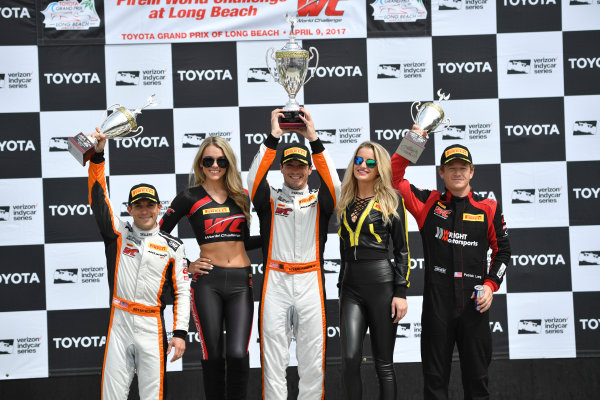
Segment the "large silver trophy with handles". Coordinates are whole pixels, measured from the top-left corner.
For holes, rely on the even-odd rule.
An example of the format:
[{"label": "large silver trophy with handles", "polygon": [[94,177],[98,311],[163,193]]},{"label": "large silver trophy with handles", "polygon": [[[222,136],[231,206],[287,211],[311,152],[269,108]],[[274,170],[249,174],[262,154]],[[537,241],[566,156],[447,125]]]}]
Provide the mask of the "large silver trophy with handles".
[{"label": "large silver trophy with handles", "polygon": [[[284,117],[279,120],[280,128],[303,128],[305,125],[298,115],[301,114],[300,105],[296,100],[296,96],[304,84],[314,77],[315,70],[318,65],[319,55],[315,47],[310,47],[308,51],[302,48],[295,38],[294,33],[294,26],[298,19],[298,16],[290,16],[286,14],[286,19],[291,25],[289,40],[284,47],[277,51],[272,48],[268,49],[266,55],[266,62],[269,72],[275,81],[283,86],[288,95],[289,99],[284,108]],[[309,63],[316,56],[315,66],[309,78],[306,79]],[[275,69],[270,66],[270,59],[275,60]]]},{"label": "large silver trophy with handles", "polygon": [[[157,105],[154,99],[154,94],[147,99],[145,106],[134,110],[127,109],[119,104],[115,104],[109,107],[106,112],[111,111],[113,112],[106,117],[100,128],[101,132],[107,136],[107,139],[121,138],[129,133],[134,133],[131,137],[135,137],[142,133],[143,127],[137,125],[136,120],[137,116],[141,114],[142,110],[148,107]],[[96,138],[80,133],[68,139],[68,147],[69,151],[82,166],[89,160],[95,155]]]},{"label": "large silver trophy with handles", "polygon": [[[411,116],[415,125],[417,125],[423,130],[427,131],[427,135],[437,132],[439,132],[447,128],[450,122],[448,118],[444,119],[444,112],[439,103],[450,98],[450,94],[446,94],[442,93],[440,88],[437,92],[439,99],[433,102],[427,102],[421,105],[421,102],[416,101],[411,104]],[[414,163],[418,160],[424,149],[427,139],[418,133],[410,131],[402,140],[396,152]],[[415,115],[413,108],[417,110]],[[436,131],[437,127],[441,129]]]}]

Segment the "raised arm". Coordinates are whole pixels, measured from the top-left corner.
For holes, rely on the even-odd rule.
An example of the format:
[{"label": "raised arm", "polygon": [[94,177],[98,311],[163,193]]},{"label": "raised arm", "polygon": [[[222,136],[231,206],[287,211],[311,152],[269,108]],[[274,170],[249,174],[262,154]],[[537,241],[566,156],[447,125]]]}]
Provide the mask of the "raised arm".
[{"label": "raised arm", "polygon": [[104,148],[106,141],[106,137],[98,131],[90,135],[98,140],[96,148],[96,153],[90,161],[88,171],[88,191],[89,203],[93,213],[101,234],[105,241],[114,241],[119,237],[118,228],[120,222],[117,216],[112,209],[108,195],[105,174],[105,169]]}]

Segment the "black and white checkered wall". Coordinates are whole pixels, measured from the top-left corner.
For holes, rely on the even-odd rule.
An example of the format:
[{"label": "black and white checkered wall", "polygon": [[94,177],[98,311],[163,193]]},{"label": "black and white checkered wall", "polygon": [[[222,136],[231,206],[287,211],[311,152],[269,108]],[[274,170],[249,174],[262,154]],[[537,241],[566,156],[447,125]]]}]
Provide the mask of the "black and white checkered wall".
[{"label": "black and white checkered wall", "polygon": [[[319,49],[319,67],[298,98],[312,114],[320,134],[342,175],[357,144],[374,139],[392,152],[412,124],[410,103],[435,99],[438,88],[452,97],[442,105],[451,122],[448,130],[433,136],[417,165],[410,166],[406,176],[420,188],[441,188],[435,166],[442,149],[455,141],[471,148],[476,166],[473,187],[476,192],[501,201],[509,230],[513,254],[504,285],[495,296],[490,318],[495,357],[513,359],[600,356],[600,190],[600,0],[370,0],[358,9],[354,1],[320,0],[297,25],[305,30],[302,45]],[[208,135],[221,135],[233,145],[244,179],[252,158],[269,131],[270,110],[285,103],[287,94],[269,75],[264,62],[267,48],[282,48],[286,35],[280,32],[277,40],[243,37],[236,41],[197,36],[186,40],[131,40],[118,30],[129,22],[125,13],[117,15],[116,1],[85,0],[65,2],[4,0],[0,5],[0,309],[0,380],[95,372],[101,368],[108,317],[108,286],[103,245],[87,203],[87,169],[80,166],[67,151],[67,137],[91,131],[103,121],[105,109],[116,102],[134,110],[155,93],[160,106],[145,110],[137,121],[145,128],[139,137],[109,142],[107,168],[112,205],[127,220],[125,204],[128,187],[142,180],[157,186],[164,206],[185,186],[197,146]],[[420,361],[419,348],[423,261],[421,240],[411,217],[409,229],[412,285],[408,293],[409,311],[398,331],[395,359],[398,363]],[[328,324],[328,358],[340,357],[336,282],[339,269],[338,243],[332,222],[325,253]],[[99,23],[90,17],[84,30],[55,29],[48,20],[53,5],[93,4]],[[178,370],[199,367],[200,347],[192,323],[186,355],[169,369]],[[185,241],[189,259],[198,256],[198,248],[187,220],[176,231]],[[303,0],[265,2],[277,16],[308,3]],[[256,300],[260,298],[263,270],[258,252],[252,252]],[[320,18],[332,27],[333,39],[317,35],[311,24]],[[260,367],[256,322],[250,345],[252,367]],[[240,19],[221,20],[222,30],[241,27]],[[269,179],[275,187],[283,182],[275,169]],[[346,17],[352,27],[346,37],[340,29]],[[282,141],[299,141],[301,136],[290,133]],[[268,26],[286,27],[282,17]],[[258,234],[258,223],[254,217],[251,231]]]}]

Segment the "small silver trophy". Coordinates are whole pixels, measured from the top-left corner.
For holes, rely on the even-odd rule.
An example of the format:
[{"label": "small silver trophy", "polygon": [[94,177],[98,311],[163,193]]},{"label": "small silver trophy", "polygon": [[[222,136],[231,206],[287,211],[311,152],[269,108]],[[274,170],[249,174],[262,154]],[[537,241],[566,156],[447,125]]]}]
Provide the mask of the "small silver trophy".
[{"label": "small silver trophy", "polygon": [[[284,47],[277,51],[272,48],[267,49],[266,60],[267,67],[275,82],[283,86],[288,95],[289,99],[284,108],[284,117],[279,120],[280,128],[301,128],[305,126],[304,122],[299,118],[300,110],[300,104],[296,101],[296,96],[304,84],[314,77],[315,70],[318,65],[319,57],[318,51],[314,47],[310,47],[308,51],[302,48],[295,39],[294,32],[294,26],[298,19],[298,16],[290,16],[286,13],[286,20],[291,24],[289,40]],[[315,66],[309,78],[306,79],[309,62],[316,56]],[[272,68],[269,63],[269,58],[275,61],[276,68]]]},{"label": "small silver trophy", "polygon": [[[137,126],[136,119],[139,114],[141,114],[142,110],[148,107],[157,105],[154,99],[155,94],[146,99],[146,103],[143,107],[133,110],[127,109],[119,104],[115,104],[110,106],[107,110],[113,112],[106,117],[100,128],[102,133],[106,135],[108,139],[120,138],[131,132],[136,134],[128,137],[135,137],[142,133],[143,127]],[[80,133],[68,139],[68,150],[82,166],[95,155],[96,138]]]},{"label": "small silver trophy", "polygon": [[[444,110],[439,106],[439,102],[450,99],[450,94],[443,94],[440,88],[437,92],[439,99],[435,102],[427,102],[421,105],[421,102],[414,101],[411,106],[411,116],[415,125],[419,126],[421,130],[427,131],[427,135],[440,131],[448,127],[450,121],[448,118],[444,119]],[[414,163],[418,160],[424,149],[427,139],[418,133],[410,131],[402,140],[396,152],[404,157]],[[416,117],[414,113],[413,106],[417,110]],[[441,129],[437,131],[436,130],[441,124]]]}]

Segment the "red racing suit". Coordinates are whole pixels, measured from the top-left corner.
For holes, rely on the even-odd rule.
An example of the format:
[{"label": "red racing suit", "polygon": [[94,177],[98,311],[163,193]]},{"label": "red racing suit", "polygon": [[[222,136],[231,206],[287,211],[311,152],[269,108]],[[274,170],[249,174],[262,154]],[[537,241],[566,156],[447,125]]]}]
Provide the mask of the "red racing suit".
[{"label": "red racing suit", "polygon": [[162,399],[165,394],[165,376],[167,340],[163,314],[166,293],[170,291],[174,301],[174,317],[173,336],[186,339],[190,312],[190,283],[185,259],[184,244],[178,239],[161,231],[157,227],[148,231],[139,229],[134,225],[119,220],[112,208],[108,197],[104,172],[104,158],[102,153],[97,153],[91,160],[88,173],[89,202],[104,241],[109,283],[112,282],[111,293],[111,311],[102,376],[102,400],[127,399],[130,384],[136,369],[138,377],[140,399]]},{"label": "red racing suit", "polygon": [[[491,359],[492,345],[489,327],[489,312],[481,313],[475,309],[474,300],[470,298],[476,285],[488,285],[495,293],[502,282],[510,257],[510,248],[507,230],[500,206],[496,201],[479,196],[470,192],[466,197],[458,198],[447,192],[442,193],[436,190],[420,190],[403,178],[409,161],[396,153],[392,157],[393,186],[398,190],[404,199],[406,208],[416,219],[423,243],[425,263],[425,280],[423,302],[421,347],[426,399],[446,399],[452,354],[455,342],[459,349],[465,394],[465,398],[487,398],[487,369]],[[488,269],[488,251],[491,247],[492,251]]]},{"label": "red racing suit", "polygon": [[252,202],[259,217],[261,235],[263,239],[263,258],[265,273],[260,308],[260,329],[263,395],[266,400],[287,399],[286,369],[289,362],[289,348],[293,330],[296,341],[296,354],[300,379],[298,400],[324,399],[325,340],[326,336],[325,303],[322,269],[324,247],[327,236],[328,221],[334,210],[341,184],[337,172],[327,151],[319,139],[311,142],[312,160],[321,180],[320,189],[293,190],[285,186],[280,190],[269,186],[265,177],[275,158],[278,140],[270,134],[260,148],[251,165],[248,176],[248,186]]}]

